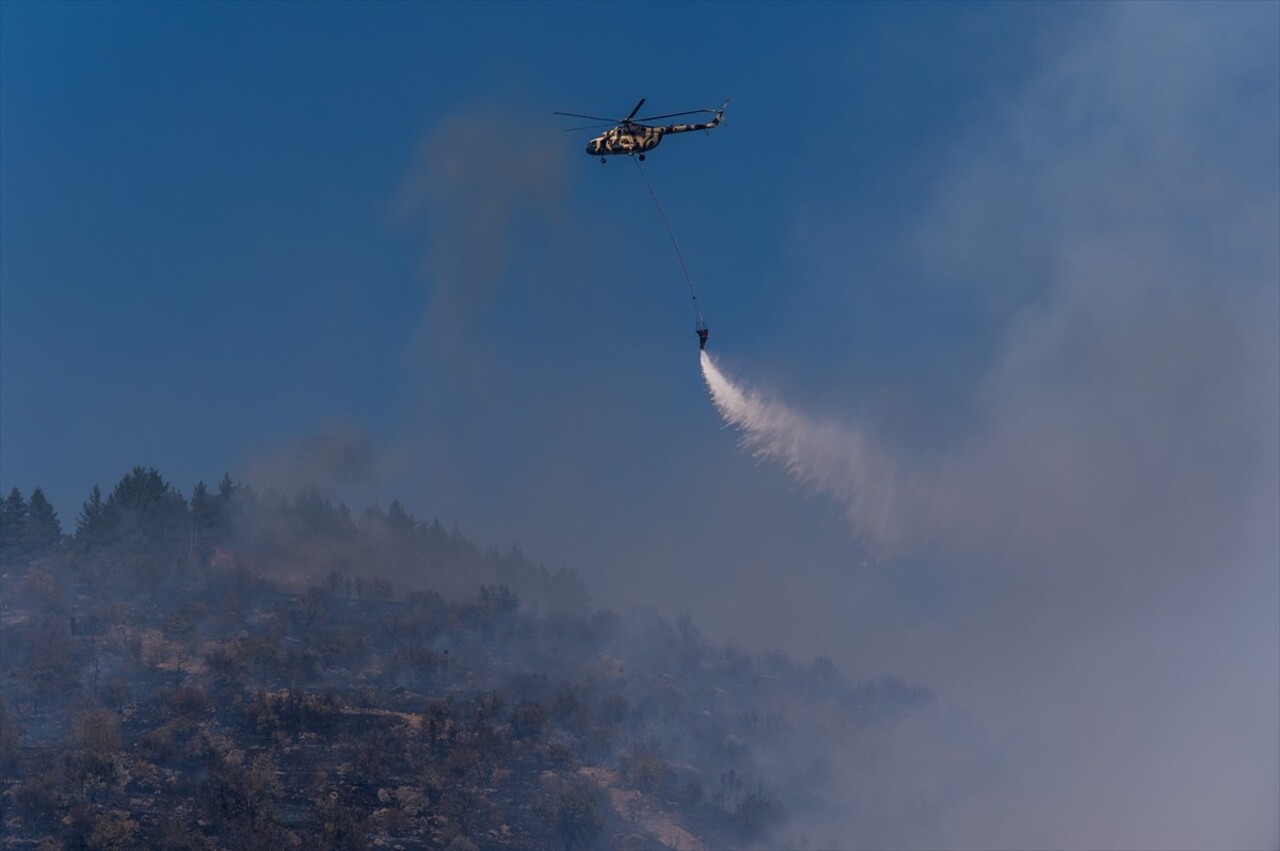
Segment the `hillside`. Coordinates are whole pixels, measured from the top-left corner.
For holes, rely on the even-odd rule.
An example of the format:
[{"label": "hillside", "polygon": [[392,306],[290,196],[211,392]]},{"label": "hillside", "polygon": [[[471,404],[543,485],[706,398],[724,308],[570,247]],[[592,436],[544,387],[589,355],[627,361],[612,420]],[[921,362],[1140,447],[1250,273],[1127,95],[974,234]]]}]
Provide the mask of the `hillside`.
[{"label": "hillside", "polygon": [[40,494],[11,493],[0,519],[0,684],[1,848],[181,849],[330,848],[715,848],[831,842],[804,832],[810,817],[857,807],[834,788],[831,740],[854,739],[935,706],[933,694],[892,680],[851,684],[824,658],[804,665],[777,653],[759,657],[706,641],[689,618],[639,609],[622,613],[594,608],[577,575],[544,569],[519,552],[484,551],[455,530],[415,520],[397,503],[356,515],[314,493],[262,496],[225,478],[215,493],[198,485],[188,501],[153,470],[137,468],[104,499],[96,487],[67,537]]}]

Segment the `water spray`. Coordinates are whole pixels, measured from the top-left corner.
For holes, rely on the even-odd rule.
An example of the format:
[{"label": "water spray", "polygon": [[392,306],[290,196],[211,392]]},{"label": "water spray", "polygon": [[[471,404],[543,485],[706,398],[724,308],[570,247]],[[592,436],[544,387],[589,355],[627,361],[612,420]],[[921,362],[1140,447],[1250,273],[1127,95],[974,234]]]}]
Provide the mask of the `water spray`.
[{"label": "water spray", "polygon": [[892,548],[901,534],[897,527],[904,522],[900,506],[906,490],[888,456],[877,448],[862,430],[850,426],[814,420],[780,402],[766,398],[763,394],[737,385],[722,372],[706,348],[709,331],[698,302],[692,279],[667,215],[638,158],[633,158],[670,238],[689,291],[694,313],[703,375],[715,407],[725,421],[739,431],[743,448],[759,457],[779,461],[796,480],[841,501],[858,534],[878,551]]},{"label": "water spray", "polygon": [[725,375],[710,352],[701,352],[702,372],[715,407],[727,424],[739,430],[742,447],[758,458],[766,458],[781,463],[788,473],[799,482],[842,502],[858,536],[881,555],[900,546],[910,519],[905,505],[911,496],[910,477],[902,475],[892,459],[865,432],[854,425],[814,419],[754,389],[743,387]]}]

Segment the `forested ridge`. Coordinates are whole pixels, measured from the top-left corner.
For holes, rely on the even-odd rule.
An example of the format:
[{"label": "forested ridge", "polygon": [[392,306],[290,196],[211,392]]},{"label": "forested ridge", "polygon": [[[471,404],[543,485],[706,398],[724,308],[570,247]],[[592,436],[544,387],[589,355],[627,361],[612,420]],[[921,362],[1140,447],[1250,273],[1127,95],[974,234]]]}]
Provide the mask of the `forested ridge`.
[{"label": "forested ridge", "polygon": [[68,532],[40,488],[26,497],[15,487],[0,505],[0,822],[4,848],[82,849],[477,848],[716,848],[829,843],[802,830],[807,815],[850,805],[832,797],[829,737],[855,735],[934,706],[933,694],[891,679],[850,684],[825,657],[803,664],[778,653],[757,656],[707,641],[688,617],[640,609],[619,613],[592,606],[582,579],[569,570],[548,570],[517,550],[481,549],[456,529],[416,520],[397,502],[355,513],[312,490],[293,495],[261,494],[226,477],[212,490],[199,483],[187,498],[153,469],[138,467],[104,496],[95,485]]}]

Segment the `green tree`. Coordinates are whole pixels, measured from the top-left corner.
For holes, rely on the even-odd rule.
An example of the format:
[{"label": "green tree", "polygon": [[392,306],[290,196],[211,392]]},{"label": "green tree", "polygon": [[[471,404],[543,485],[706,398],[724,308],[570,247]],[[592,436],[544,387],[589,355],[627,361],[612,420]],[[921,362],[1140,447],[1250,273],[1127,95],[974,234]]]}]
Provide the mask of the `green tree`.
[{"label": "green tree", "polygon": [[0,563],[12,564],[24,560],[26,546],[29,515],[29,508],[19,489],[14,487],[9,496],[0,503]]},{"label": "green tree", "polygon": [[105,542],[107,524],[106,511],[99,486],[95,484],[92,489],[88,500],[83,504],[81,512],[77,519],[75,535],[75,540],[78,545],[85,548],[91,548]]},{"label": "green tree", "polygon": [[137,466],[119,482],[104,502],[96,485],[77,523],[76,543],[87,549],[108,548],[121,562],[130,566],[136,580],[146,583],[161,582],[174,564],[187,555],[191,539],[190,519],[186,500],[162,478],[156,469]]},{"label": "green tree", "polygon": [[412,516],[408,514],[398,499],[393,499],[388,509],[386,516],[387,525],[397,534],[407,535],[413,533],[415,526],[415,522]]},{"label": "green tree", "polygon": [[466,619],[486,638],[491,638],[503,628],[508,628],[513,623],[519,607],[519,597],[505,585],[490,586],[481,584],[480,588],[479,599],[468,607],[465,614]]},{"label": "green tree", "polygon": [[212,555],[215,548],[226,544],[233,528],[237,495],[240,488],[233,483],[228,475],[224,473],[216,493],[211,493],[202,481],[193,490],[190,505],[192,535],[197,557],[201,562],[206,562]]},{"label": "green tree", "polygon": [[26,535],[26,546],[28,557],[35,558],[49,554],[61,542],[63,535],[56,511],[46,498],[41,488],[37,487],[33,491],[29,502]]},{"label": "green tree", "polygon": [[214,552],[218,510],[217,499],[209,493],[203,481],[199,481],[193,489],[190,503],[192,546],[193,553],[198,563],[206,564]]},{"label": "green tree", "polygon": [[167,483],[156,469],[137,466],[130,473],[121,479],[106,502],[105,507],[108,523],[118,540],[127,543],[133,543],[140,539],[153,542],[169,551],[180,552],[188,541],[188,507],[185,498]]}]

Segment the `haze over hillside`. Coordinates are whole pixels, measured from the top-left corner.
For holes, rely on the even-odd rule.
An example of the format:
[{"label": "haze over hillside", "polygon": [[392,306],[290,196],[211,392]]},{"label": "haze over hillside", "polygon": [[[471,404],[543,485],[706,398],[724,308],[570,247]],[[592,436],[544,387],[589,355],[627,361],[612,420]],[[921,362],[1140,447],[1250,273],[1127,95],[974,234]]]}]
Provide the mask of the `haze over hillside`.
[{"label": "haze over hillside", "polygon": [[[690,619],[638,607],[622,613],[592,607],[577,575],[545,569],[518,552],[483,551],[457,531],[414,520],[397,502],[356,514],[307,490],[291,498],[258,493],[225,477],[215,491],[198,484],[188,501],[154,470],[138,467],[104,496],[95,486],[68,537],[41,492],[11,491],[0,512],[0,642],[3,847],[168,848],[567,848],[601,844],[610,848],[834,847],[913,843],[923,837],[917,819],[946,804],[927,788],[890,791],[873,762],[848,773],[852,753],[879,754],[947,725],[933,692],[889,679],[852,684],[826,658],[798,663],[779,653],[758,656],[708,642]],[[859,836],[836,832],[856,812]],[[871,802],[849,796],[850,789],[877,790]]]}]

